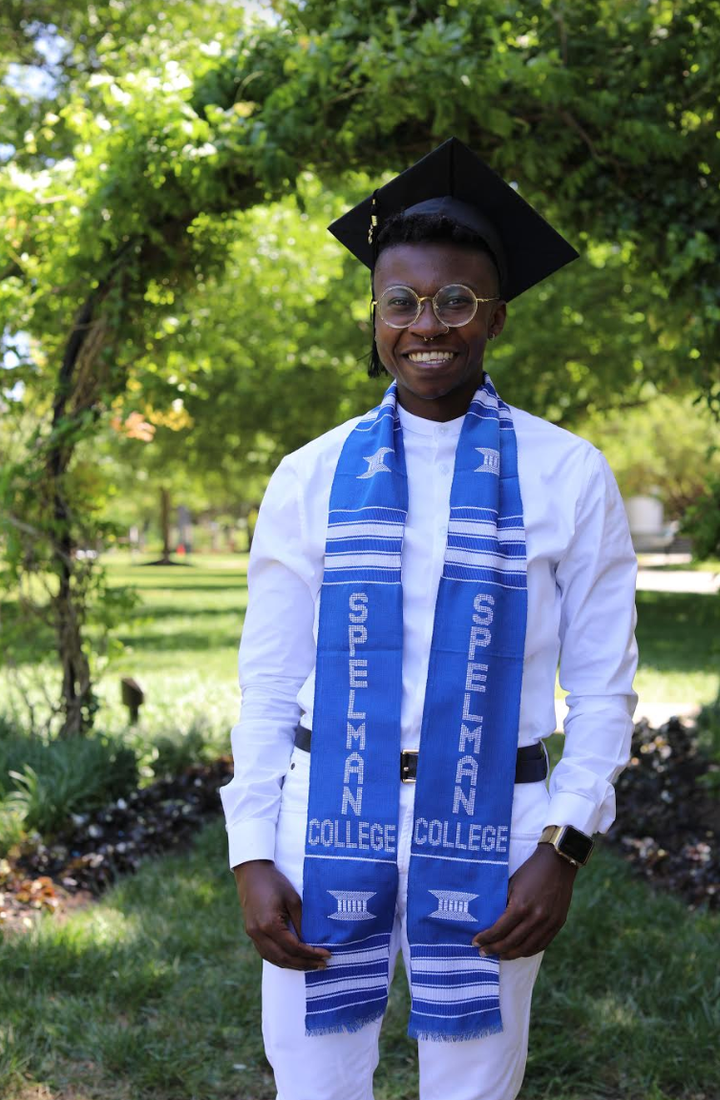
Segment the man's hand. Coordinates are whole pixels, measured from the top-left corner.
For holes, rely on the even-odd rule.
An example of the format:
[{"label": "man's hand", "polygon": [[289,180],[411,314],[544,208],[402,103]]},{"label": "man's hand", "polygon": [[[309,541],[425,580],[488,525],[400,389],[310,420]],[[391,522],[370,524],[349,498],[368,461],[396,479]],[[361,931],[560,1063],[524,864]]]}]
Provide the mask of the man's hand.
[{"label": "man's hand", "polygon": [[262,958],[278,966],[302,971],[324,969],[331,952],[321,948],[313,948],[300,941],[302,904],[299,896],[287,878],[268,860],[255,860],[238,865],[234,870],[239,898],[244,914],[246,931]]},{"label": "man's hand", "polygon": [[482,955],[495,955],[506,961],[531,956],[545,949],[565,923],[571,900],[577,867],[556,853],[551,844],[541,844],[527,861],[521,865],[509,881],[507,908],[491,927],[477,934],[472,941],[473,946],[480,947]]}]

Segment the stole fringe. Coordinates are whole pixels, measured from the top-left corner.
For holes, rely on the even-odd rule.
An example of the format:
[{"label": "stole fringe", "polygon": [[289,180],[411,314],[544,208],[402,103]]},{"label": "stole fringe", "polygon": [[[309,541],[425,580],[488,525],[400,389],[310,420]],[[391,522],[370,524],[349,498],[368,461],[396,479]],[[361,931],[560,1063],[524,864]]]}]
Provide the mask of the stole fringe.
[{"label": "stole fringe", "polygon": [[307,1037],[321,1036],[325,1035],[346,1033],[351,1034],[360,1030],[367,1025],[383,1017],[387,1006],[383,1005],[349,1022],[340,1023],[336,1025],[316,1027],[309,1028],[306,1021],[305,1033]]},{"label": "stole fringe", "polygon": [[453,1043],[481,1039],[503,1031],[502,1021],[497,1021],[491,1024],[484,1024],[461,1034],[454,1034],[443,1031],[428,1029],[426,1025],[419,1027],[410,1023],[408,1029],[408,1036],[419,1041],[428,1041]]}]

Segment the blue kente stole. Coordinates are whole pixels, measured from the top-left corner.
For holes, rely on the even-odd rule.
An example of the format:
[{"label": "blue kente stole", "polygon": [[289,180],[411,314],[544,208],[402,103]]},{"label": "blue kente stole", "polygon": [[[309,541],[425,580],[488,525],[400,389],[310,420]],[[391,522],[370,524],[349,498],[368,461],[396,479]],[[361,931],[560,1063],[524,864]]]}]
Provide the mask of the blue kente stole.
[{"label": "blue kente stole", "polygon": [[[499,1002],[499,960],[481,955],[470,943],[475,933],[491,925],[506,907],[509,837],[516,756],[527,605],[525,538],[517,466],[517,444],[511,415],[486,374],[468,409],[457,446],[443,571],[438,592],[421,731],[408,892],[408,934],[411,950],[411,1037],[447,1040],[475,1038],[502,1030]],[[333,953],[326,970],[306,973],[306,1033],[354,1031],[384,1013],[388,994],[389,944],[395,916],[403,630],[401,561],[409,494],[394,382],[379,405],[358,422],[343,446],[332,485],[319,623],[303,897],[303,939]]]}]

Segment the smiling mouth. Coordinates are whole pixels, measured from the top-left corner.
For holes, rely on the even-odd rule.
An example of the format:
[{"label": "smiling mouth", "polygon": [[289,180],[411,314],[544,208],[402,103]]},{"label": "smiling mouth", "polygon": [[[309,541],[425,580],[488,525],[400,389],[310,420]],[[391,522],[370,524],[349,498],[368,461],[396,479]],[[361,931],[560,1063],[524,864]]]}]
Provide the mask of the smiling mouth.
[{"label": "smiling mouth", "polygon": [[452,361],[457,354],[455,351],[435,350],[427,349],[422,351],[406,353],[405,357],[411,362],[415,364],[430,365],[437,365]]}]

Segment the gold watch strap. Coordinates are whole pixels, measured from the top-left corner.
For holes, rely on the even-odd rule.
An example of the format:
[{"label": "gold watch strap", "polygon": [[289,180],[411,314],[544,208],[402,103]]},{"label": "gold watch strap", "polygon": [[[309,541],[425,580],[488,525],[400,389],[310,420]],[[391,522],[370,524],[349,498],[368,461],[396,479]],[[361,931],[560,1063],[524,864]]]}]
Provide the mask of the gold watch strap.
[{"label": "gold watch strap", "polygon": [[538,843],[548,843],[554,846],[561,834],[564,826],[548,825],[543,829]]},{"label": "gold watch strap", "polygon": [[[538,843],[547,843],[553,846],[558,855],[577,867],[585,865],[561,849],[560,842],[563,835],[568,826],[564,825],[549,825],[544,828],[539,839]],[[593,847],[592,839],[588,837],[590,844],[590,850],[585,861],[586,864]]]}]

